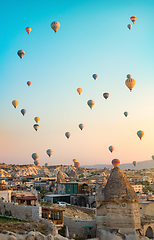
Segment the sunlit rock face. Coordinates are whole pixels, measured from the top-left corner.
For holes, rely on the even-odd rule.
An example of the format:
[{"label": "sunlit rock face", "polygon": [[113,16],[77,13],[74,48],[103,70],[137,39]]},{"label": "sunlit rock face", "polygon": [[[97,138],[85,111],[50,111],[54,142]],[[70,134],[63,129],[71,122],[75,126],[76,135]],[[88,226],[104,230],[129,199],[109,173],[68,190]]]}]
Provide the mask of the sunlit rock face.
[{"label": "sunlit rock face", "polygon": [[105,230],[109,231],[112,229],[114,229],[120,233],[128,234],[133,233],[135,234],[136,230],[141,229],[140,217],[138,208],[138,204],[139,200],[137,195],[134,190],[130,185],[124,173],[120,170],[119,166],[112,169],[110,176],[104,189],[101,186],[97,191],[96,197],[97,209],[97,215],[96,219],[98,232],[101,230]]}]

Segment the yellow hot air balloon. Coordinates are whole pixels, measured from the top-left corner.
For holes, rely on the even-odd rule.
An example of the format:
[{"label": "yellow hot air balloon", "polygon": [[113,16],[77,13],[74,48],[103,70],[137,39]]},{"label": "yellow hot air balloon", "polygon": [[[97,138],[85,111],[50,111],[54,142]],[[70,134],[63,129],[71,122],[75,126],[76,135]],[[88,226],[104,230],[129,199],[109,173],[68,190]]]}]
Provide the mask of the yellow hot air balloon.
[{"label": "yellow hot air balloon", "polygon": [[77,162],[77,159],[73,159],[73,163]]},{"label": "yellow hot air balloon", "polygon": [[55,21],[51,23],[51,27],[55,32],[56,33],[60,27],[60,23],[57,21]]},{"label": "yellow hot air balloon", "polygon": [[13,100],[12,103],[12,105],[16,108],[18,104],[18,101],[17,100]]},{"label": "yellow hot air balloon", "polygon": [[135,86],[136,82],[133,78],[129,78],[128,79],[127,78],[125,82],[126,86],[130,89],[131,92],[134,86]]},{"label": "yellow hot air balloon", "polygon": [[37,124],[39,122],[40,118],[39,117],[35,117],[34,119],[36,122]]},{"label": "yellow hot air balloon", "polygon": [[77,93],[78,91],[79,95],[82,93],[82,88],[77,88]]},{"label": "yellow hot air balloon", "polygon": [[140,139],[141,140],[144,135],[144,132],[141,130],[140,129],[137,133],[137,134]]},{"label": "yellow hot air balloon", "polygon": [[88,100],[87,102],[88,106],[92,109],[95,103],[94,100]]}]

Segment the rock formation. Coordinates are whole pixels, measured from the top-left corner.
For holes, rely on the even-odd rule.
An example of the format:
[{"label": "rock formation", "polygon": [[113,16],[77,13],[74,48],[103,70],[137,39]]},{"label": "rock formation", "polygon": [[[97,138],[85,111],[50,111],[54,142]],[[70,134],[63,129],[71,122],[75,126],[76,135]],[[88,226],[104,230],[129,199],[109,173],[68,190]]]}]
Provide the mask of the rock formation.
[{"label": "rock formation", "polygon": [[65,180],[65,178],[62,172],[60,170],[57,175],[57,183],[67,182]]},{"label": "rock formation", "polygon": [[75,170],[71,170],[69,174],[69,177],[74,178],[78,178],[78,175]]}]

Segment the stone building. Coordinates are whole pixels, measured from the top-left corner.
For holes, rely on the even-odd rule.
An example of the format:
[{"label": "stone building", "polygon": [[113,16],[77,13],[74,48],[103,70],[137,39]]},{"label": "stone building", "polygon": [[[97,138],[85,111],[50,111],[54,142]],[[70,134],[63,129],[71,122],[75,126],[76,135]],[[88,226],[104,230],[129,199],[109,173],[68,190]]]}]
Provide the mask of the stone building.
[{"label": "stone building", "polygon": [[118,167],[114,167],[111,172],[110,176],[104,190],[101,186],[97,191],[96,197],[97,209],[97,215],[96,220],[98,236],[101,236],[101,231],[106,231],[110,232],[114,229],[117,233],[122,234],[135,234],[141,231],[141,225],[139,212],[138,208],[138,204],[139,200],[137,195],[134,190],[130,185],[125,175]]}]

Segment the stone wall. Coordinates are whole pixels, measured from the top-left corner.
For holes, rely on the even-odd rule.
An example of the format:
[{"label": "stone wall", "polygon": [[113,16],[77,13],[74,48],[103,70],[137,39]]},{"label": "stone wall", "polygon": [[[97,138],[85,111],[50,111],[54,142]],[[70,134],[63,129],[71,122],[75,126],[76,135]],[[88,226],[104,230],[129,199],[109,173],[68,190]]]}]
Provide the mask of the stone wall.
[{"label": "stone wall", "polygon": [[145,215],[153,216],[154,218],[154,202],[152,201],[148,201],[146,202],[139,202],[139,212],[141,217]]},{"label": "stone wall", "polygon": [[[90,236],[94,238],[96,235],[96,221],[94,220],[89,221],[87,220],[76,220],[70,217],[68,217],[64,216],[64,225],[68,227],[69,234],[69,238],[73,238],[74,235],[81,237],[87,237],[87,235],[92,235]],[[93,228],[91,230],[83,228],[81,228],[85,226],[93,226]]]},{"label": "stone wall", "polygon": [[42,207],[38,206],[40,205],[35,206],[19,205],[16,203],[9,203],[2,200],[0,200],[0,214],[14,217],[19,219],[26,220],[39,221],[39,220],[42,216]]},{"label": "stone wall", "polygon": [[76,211],[76,209],[81,211],[87,214],[95,214],[96,210],[92,208],[81,207],[74,205],[67,205],[67,207],[71,209],[75,209]]}]

